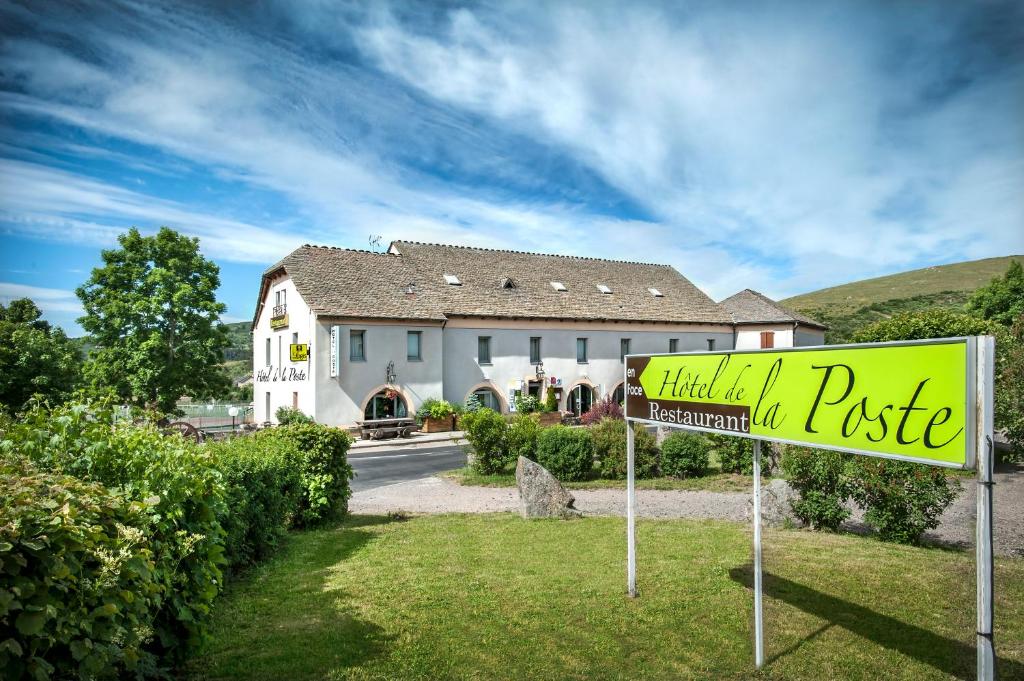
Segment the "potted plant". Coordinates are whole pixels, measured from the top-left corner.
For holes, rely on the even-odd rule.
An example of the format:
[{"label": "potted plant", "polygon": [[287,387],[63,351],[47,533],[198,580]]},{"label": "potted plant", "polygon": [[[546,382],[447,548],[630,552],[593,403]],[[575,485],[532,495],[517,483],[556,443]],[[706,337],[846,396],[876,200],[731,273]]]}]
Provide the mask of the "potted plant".
[{"label": "potted plant", "polygon": [[422,423],[422,433],[448,432],[452,431],[454,409],[450,403],[444,400],[435,398],[429,398],[423,402],[416,415],[418,420]]}]

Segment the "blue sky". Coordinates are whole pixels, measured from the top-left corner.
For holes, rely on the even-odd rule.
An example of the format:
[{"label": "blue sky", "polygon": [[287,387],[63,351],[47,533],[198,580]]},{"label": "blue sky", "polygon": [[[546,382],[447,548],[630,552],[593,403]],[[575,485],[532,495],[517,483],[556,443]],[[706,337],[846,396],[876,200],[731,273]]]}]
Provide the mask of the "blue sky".
[{"label": "blue sky", "polygon": [[27,295],[37,300],[48,318],[76,333],[79,307],[73,292],[125,228],[135,224],[148,233],[163,224],[200,238],[203,252],[220,264],[229,321],[249,319],[262,270],[302,242],[364,248],[372,236],[637,260],[670,263],[718,300],[748,286],[777,297],[915,267],[1024,252],[1024,7],[1020,2],[695,2],[660,4],[630,2],[446,4],[298,2],[224,3],[0,2],[0,301]]}]

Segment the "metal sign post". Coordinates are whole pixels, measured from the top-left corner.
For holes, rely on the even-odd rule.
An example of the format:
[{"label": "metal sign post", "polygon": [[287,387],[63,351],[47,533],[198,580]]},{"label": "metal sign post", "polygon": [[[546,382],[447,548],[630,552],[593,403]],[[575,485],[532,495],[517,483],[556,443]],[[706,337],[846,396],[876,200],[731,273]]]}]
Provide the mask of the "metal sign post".
[{"label": "metal sign post", "polygon": [[636,585],[636,554],[635,509],[635,478],[634,471],[635,437],[631,423],[627,419],[626,423],[627,439],[627,580],[628,595],[635,598],[637,594]]},{"label": "metal sign post", "polygon": [[977,400],[976,407],[977,467],[978,481],[976,519],[977,657],[977,678],[981,681],[992,681],[995,677],[995,657],[993,635],[993,621],[994,601],[993,582],[992,515],[993,421],[992,410],[988,407],[993,401],[994,367],[994,338],[984,336],[977,341],[977,376],[976,380]]},{"label": "metal sign post", "polygon": [[761,524],[761,440],[755,440],[753,444],[753,477],[754,481],[753,502],[754,558],[754,582],[755,666],[759,669],[764,665],[762,593],[762,559]]}]

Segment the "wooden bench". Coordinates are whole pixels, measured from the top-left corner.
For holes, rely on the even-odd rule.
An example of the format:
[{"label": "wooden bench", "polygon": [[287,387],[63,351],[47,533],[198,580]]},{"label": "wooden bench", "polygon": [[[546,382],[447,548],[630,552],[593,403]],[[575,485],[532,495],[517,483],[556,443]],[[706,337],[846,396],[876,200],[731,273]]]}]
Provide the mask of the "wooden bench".
[{"label": "wooden bench", "polygon": [[414,418],[402,418],[374,419],[357,422],[361,438],[377,440],[392,437],[408,438],[418,429]]}]

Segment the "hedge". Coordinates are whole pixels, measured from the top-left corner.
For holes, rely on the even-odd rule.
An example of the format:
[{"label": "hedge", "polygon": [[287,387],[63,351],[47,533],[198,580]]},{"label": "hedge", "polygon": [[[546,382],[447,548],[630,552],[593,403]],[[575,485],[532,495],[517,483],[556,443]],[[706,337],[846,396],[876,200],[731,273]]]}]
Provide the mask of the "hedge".
[{"label": "hedge", "polygon": [[662,443],[661,452],[661,470],[666,475],[681,478],[703,476],[708,467],[711,446],[706,437],[695,433],[677,431],[668,435]]},{"label": "hedge", "polygon": [[[598,461],[601,477],[609,479],[623,479],[627,476],[626,463],[626,421],[620,418],[606,417],[589,428],[593,444],[594,454]],[[637,478],[651,478],[658,472],[658,450],[655,438],[641,424],[634,424],[634,436],[635,474]]]},{"label": "hedge", "polygon": [[473,411],[469,411],[461,417],[460,422],[468,442],[473,451],[472,467],[480,474],[492,474],[500,471],[511,462],[508,447],[508,429],[506,421],[500,414],[488,408],[482,407]]},{"label": "hedge", "polygon": [[347,513],[348,501],[351,495],[350,481],[355,474],[347,461],[347,453],[353,441],[344,430],[314,423],[293,423],[259,431],[251,437],[257,443],[279,448],[283,451],[294,452],[295,464],[300,476],[300,491],[297,508],[293,520],[295,527],[309,527],[342,517]]},{"label": "hedge", "polygon": [[537,462],[558,479],[562,481],[583,480],[593,468],[593,445],[589,430],[581,428],[575,429],[560,425],[556,425],[542,430],[538,438],[537,455]]},{"label": "hedge", "polygon": [[102,484],[131,501],[144,503],[145,522],[133,526],[145,530],[153,566],[153,580],[158,587],[150,604],[155,611],[152,621],[152,640],[144,646],[164,665],[174,665],[208,638],[210,607],[222,586],[223,534],[220,519],[224,516],[223,485],[212,454],[177,435],[163,435],[153,427],[115,424],[111,409],[77,404],[49,410],[37,405],[25,412],[18,422],[7,425],[0,448],[7,455],[20,454],[32,460],[40,470]]},{"label": "hedge", "polygon": [[71,476],[41,472],[9,447],[0,457],[0,601],[0,667],[4,678],[88,678],[153,674],[156,670],[156,658],[145,646],[165,591],[155,564],[147,535],[152,517],[145,504],[128,500],[123,494],[110,491],[100,484],[84,482]]},{"label": "hedge", "polygon": [[297,513],[302,492],[302,482],[300,470],[296,463],[302,458],[294,443],[282,438],[241,437],[206,445],[214,452],[224,479],[226,512],[220,520],[225,532],[225,557],[233,572],[266,558],[273,552]]}]

